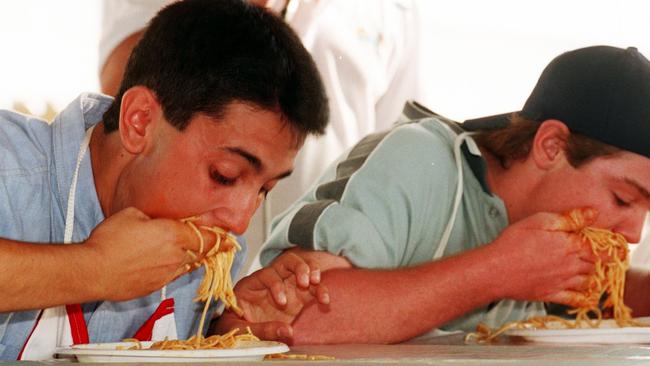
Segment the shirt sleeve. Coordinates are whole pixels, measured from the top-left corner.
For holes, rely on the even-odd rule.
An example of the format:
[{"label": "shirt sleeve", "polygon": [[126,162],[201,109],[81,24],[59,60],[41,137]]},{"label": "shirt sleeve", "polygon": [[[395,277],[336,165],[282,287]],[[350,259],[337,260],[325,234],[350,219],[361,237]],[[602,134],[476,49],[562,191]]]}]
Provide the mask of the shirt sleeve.
[{"label": "shirt sleeve", "polygon": [[[284,250],[296,246],[310,250],[325,250],[345,257],[358,267],[367,268],[394,268],[409,262],[408,256],[412,254],[414,246],[428,245],[426,249],[432,253],[439,238],[431,238],[429,225],[438,225],[440,235],[448,217],[443,214],[450,211],[457,179],[451,143],[444,131],[426,129],[418,123],[410,123],[386,132],[370,135],[362,140],[322,178],[316,186],[286,212],[274,220],[270,237],[262,250],[261,257],[262,264],[266,265]],[[432,212],[443,212],[432,217]]]}]

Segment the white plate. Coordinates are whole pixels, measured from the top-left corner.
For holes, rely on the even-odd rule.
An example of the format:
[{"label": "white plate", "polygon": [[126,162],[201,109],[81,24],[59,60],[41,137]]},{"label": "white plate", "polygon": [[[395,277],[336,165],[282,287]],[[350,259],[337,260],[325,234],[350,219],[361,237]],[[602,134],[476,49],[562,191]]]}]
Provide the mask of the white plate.
[{"label": "white plate", "polygon": [[[624,344],[628,343],[635,344],[650,343],[650,327],[618,327],[613,319],[603,320],[598,328],[588,328],[566,329],[560,327],[554,328],[552,322],[550,325],[551,329],[513,329],[504,333],[511,336],[519,336],[529,341],[548,343],[561,343]],[[646,323],[650,322],[649,317],[635,319]]]},{"label": "white plate", "polygon": [[[134,345],[130,342],[100,343],[78,345],[57,349],[58,355],[75,356],[79,362],[185,362],[251,361],[262,360],[268,354],[283,353],[289,351],[288,345],[282,343],[267,341],[240,341],[237,347],[226,349],[188,350],[150,350],[146,349],[138,350],[117,349],[117,347],[129,347]],[[144,348],[149,347],[152,342],[140,342]]]}]

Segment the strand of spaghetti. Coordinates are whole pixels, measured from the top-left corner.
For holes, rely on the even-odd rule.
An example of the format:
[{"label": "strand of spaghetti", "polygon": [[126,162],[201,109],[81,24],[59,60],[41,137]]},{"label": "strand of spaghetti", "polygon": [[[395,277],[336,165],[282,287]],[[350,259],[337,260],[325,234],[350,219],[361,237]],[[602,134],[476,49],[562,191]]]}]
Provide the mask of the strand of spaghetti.
[{"label": "strand of spaghetti", "polygon": [[[214,288],[217,284],[217,280],[218,276],[215,276],[214,271],[210,271],[211,268],[215,268],[206,264],[206,277],[208,276],[208,272],[211,272],[211,276],[207,299],[206,298],[204,307],[197,332],[195,344],[197,347],[200,346],[205,319],[206,315],[214,293]],[[220,235],[216,235],[215,243],[215,247],[220,246]],[[215,255],[217,256],[208,256],[208,262],[214,258],[218,258],[222,256]],[[213,252],[214,246],[213,249],[209,252]]]},{"label": "strand of spaghetti", "polygon": [[186,223],[195,233],[199,239],[200,243],[199,249],[199,253],[203,254],[205,242],[202,235],[199,230],[193,222],[193,221],[197,219],[196,215],[195,217],[191,217],[186,219],[183,219],[182,222]]},{"label": "strand of spaghetti", "polygon": [[285,354],[280,353],[276,354],[270,354],[265,356],[263,360],[306,360],[313,361],[334,360],[335,357],[323,355],[296,354]]},{"label": "strand of spaghetti", "polygon": [[117,349],[120,350],[124,349],[133,350],[137,350],[142,349],[141,341],[136,338],[126,338],[128,339],[124,339],[123,342],[130,342],[135,343],[134,345],[130,347],[122,346],[118,346]]}]

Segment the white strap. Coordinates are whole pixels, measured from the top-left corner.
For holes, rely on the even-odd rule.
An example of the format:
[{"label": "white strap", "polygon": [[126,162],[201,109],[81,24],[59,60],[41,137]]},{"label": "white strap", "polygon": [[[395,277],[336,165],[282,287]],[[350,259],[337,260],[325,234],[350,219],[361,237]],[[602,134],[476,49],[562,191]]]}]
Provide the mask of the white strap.
[{"label": "white strap", "polygon": [[75,198],[78,176],[81,164],[89,145],[90,139],[95,126],[93,126],[86,131],[84,139],[81,144],[78,153],[76,165],[73,175],[69,192],[67,210],[65,224],[64,243],[67,244],[71,243],[74,226]]},{"label": "white strap", "polygon": [[462,161],[461,146],[465,140],[472,141],[470,138],[476,132],[462,132],[455,138],[453,147],[458,179],[452,212],[444,231],[442,237],[434,254],[433,259],[438,259],[442,257],[447,246],[452,231],[463,194],[463,182],[464,182]]}]

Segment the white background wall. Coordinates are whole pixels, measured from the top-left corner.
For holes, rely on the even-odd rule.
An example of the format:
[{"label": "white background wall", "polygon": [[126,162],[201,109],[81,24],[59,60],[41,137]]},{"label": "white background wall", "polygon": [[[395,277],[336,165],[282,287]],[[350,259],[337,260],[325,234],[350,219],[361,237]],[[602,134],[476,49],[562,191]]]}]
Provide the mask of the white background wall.
[{"label": "white background wall", "polygon": [[425,0],[420,2],[425,19],[424,30],[427,66],[422,75],[430,84],[426,101],[433,110],[456,119],[464,119],[517,110],[522,106],[544,66],[555,56],[567,50],[597,44],[605,44],[623,47],[635,45],[650,58],[650,1],[638,0],[552,0],[536,1],[514,0],[464,0],[430,1]]},{"label": "white background wall", "polygon": [[14,102],[20,101],[26,104],[30,110],[39,115],[44,111],[46,102],[52,103],[55,108],[61,109],[82,91],[98,90],[97,69],[97,60],[101,4],[101,0],[2,0],[0,4],[0,108],[11,108]]}]

